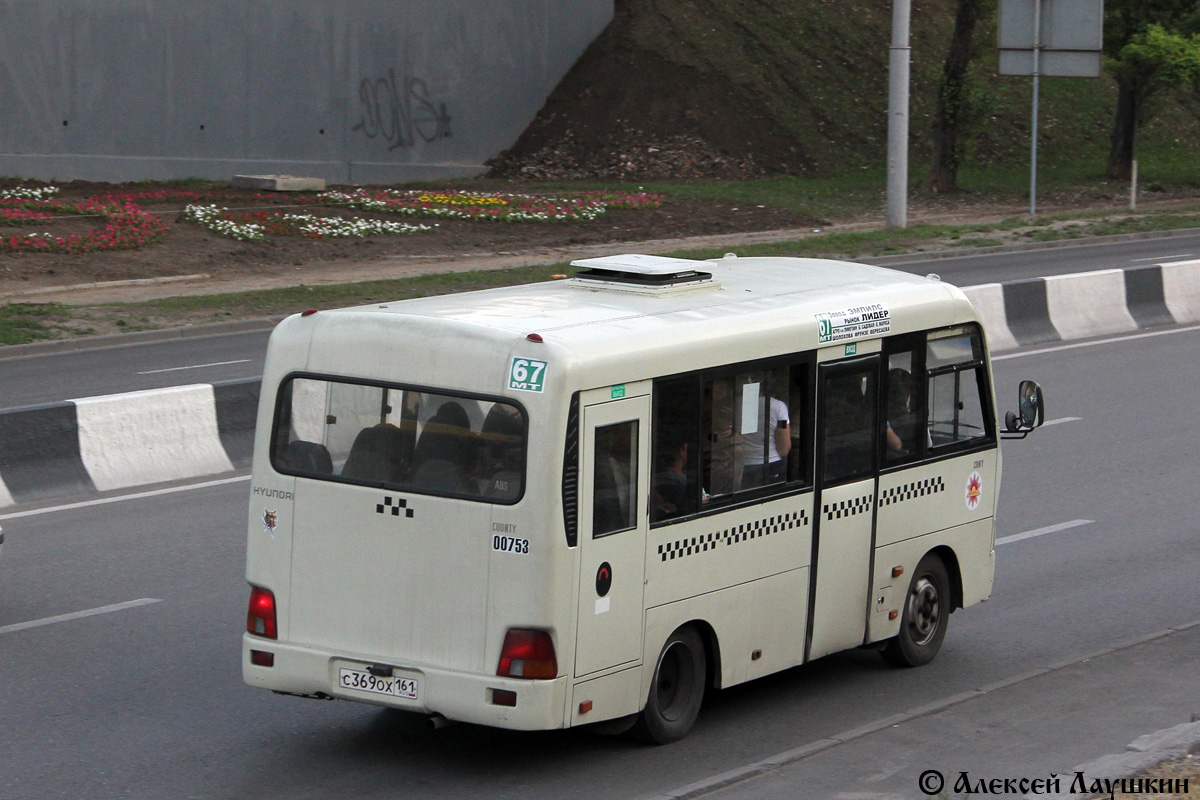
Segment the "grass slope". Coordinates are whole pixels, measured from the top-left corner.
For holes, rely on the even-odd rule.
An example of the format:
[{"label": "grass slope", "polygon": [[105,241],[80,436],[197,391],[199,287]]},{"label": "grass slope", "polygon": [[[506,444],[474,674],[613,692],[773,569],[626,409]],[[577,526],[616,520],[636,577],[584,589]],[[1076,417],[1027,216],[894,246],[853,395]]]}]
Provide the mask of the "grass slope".
[{"label": "grass slope", "polygon": [[[887,65],[891,33],[891,0],[617,0],[615,19],[569,73],[509,156],[529,159],[565,142],[583,152],[615,147],[613,131],[626,130],[642,142],[662,142],[674,136],[694,136],[735,160],[754,164],[751,174],[839,175],[876,168],[886,156]],[[1031,79],[997,75],[995,5],[975,32],[979,54],[971,96],[973,125],[963,177],[966,185],[983,180],[986,189],[1027,182],[1030,144]],[[1048,178],[1097,176],[1103,173],[1116,90],[1110,79],[1042,79],[1040,111],[1039,167]],[[927,171],[929,131],[943,59],[953,25],[955,0],[916,0],[912,7],[911,46],[910,165],[918,182]],[[1200,128],[1195,117],[1167,98],[1161,115],[1145,129],[1140,140],[1142,173],[1147,180],[1194,180],[1200,163],[1195,144]]]}]

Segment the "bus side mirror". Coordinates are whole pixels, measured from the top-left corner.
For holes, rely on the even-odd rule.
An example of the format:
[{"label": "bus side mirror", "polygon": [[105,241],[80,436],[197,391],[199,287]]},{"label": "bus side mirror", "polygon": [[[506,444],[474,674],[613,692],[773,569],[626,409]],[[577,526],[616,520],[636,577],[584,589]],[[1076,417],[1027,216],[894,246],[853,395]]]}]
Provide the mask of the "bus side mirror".
[{"label": "bus side mirror", "polygon": [[1041,426],[1044,421],[1044,403],[1042,389],[1035,381],[1025,380],[1019,384],[1019,411],[1015,412],[1011,411],[1007,412],[1005,419],[1006,433],[1020,435],[1012,438],[1022,438],[1035,428]]}]

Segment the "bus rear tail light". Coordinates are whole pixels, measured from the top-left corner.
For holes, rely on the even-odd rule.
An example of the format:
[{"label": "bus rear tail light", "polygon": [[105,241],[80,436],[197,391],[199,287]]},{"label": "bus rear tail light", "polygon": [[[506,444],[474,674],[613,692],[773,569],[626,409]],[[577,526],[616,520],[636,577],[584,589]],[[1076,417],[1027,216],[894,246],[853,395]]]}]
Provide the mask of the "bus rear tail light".
[{"label": "bus rear tail light", "polygon": [[247,620],[247,632],[270,639],[277,639],[278,635],[277,626],[276,603],[273,593],[268,589],[252,586],[250,596]]},{"label": "bus rear tail light", "polygon": [[532,679],[552,679],[557,677],[558,671],[556,657],[553,642],[549,633],[545,631],[526,629],[509,629],[504,640],[497,671],[497,676]]}]

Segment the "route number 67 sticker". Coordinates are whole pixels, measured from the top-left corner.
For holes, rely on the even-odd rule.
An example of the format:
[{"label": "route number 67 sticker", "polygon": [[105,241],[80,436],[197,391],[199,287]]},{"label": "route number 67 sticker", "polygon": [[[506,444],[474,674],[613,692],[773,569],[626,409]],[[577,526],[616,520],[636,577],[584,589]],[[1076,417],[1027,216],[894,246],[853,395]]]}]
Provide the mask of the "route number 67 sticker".
[{"label": "route number 67 sticker", "polygon": [[542,393],[544,388],[544,378],[547,365],[545,361],[516,357],[512,359],[509,377],[509,388],[517,390]]}]

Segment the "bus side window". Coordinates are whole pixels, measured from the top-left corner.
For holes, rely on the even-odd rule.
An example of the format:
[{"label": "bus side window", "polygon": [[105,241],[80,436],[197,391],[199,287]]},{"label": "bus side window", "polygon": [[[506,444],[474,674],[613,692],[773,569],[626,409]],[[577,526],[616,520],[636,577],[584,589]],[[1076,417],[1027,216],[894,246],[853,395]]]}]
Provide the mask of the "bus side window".
[{"label": "bus side window", "polygon": [[982,347],[978,330],[960,329],[944,335],[931,334],[926,354],[928,375],[928,442],[932,449],[985,438],[989,435],[986,424],[983,399],[986,383],[982,360]]},{"label": "bus side window", "polygon": [[700,450],[698,439],[700,420],[700,405],[699,378],[694,376],[658,381],[655,386],[653,421],[651,500],[651,520],[655,522],[692,514],[697,511],[699,499],[698,481]]},{"label": "bus side window", "polygon": [[826,376],[824,388],[824,429],[823,478],[827,482],[868,474],[872,470],[875,444],[875,404],[877,400],[874,369],[856,369]]},{"label": "bus side window", "polygon": [[729,368],[722,374],[704,376],[699,373],[655,380],[652,437],[651,522],[662,522],[697,513],[707,507],[715,507],[741,492],[768,488],[783,489],[810,482],[811,449],[802,433],[807,428],[803,420],[810,417],[811,365],[802,362],[765,369]]},{"label": "bus side window", "polygon": [[596,538],[630,529],[636,526],[637,506],[638,421],[633,420],[595,428],[595,444],[592,536]]}]

